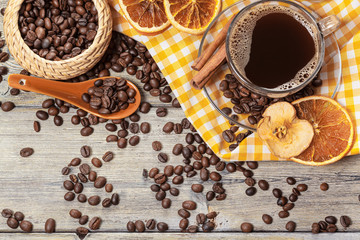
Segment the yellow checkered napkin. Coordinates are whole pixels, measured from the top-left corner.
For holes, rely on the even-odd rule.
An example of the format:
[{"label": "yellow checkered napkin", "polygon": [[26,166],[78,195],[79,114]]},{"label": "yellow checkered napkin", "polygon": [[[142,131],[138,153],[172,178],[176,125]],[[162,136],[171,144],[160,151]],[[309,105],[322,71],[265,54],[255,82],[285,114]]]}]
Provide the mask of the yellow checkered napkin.
[{"label": "yellow checkered napkin", "polygon": [[[159,35],[150,37],[143,36],[134,30],[120,14],[120,8],[117,0],[108,0],[113,7],[114,29],[134,38],[145,44],[164,75],[187,116],[202,137],[216,154],[224,160],[278,160],[267,148],[255,134],[249,136],[233,151],[229,152],[229,144],[222,139],[222,131],[229,129],[230,125],[211,105],[202,92],[191,88],[189,82],[196,73],[190,66],[196,58],[202,36],[196,36],[180,32],[172,27]],[[359,0],[336,0],[332,1],[302,1],[303,4],[312,9],[322,18],[328,15],[337,15],[341,20],[341,27],[334,33],[341,50],[341,62],[337,61],[338,56],[333,57],[333,51],[327,52],[326,59],[327,63],[319,76],[324,80],[318,94],[329,96],[334,92],[337,78],[336,69],[342,63],[343,76],[339,91],[336,98],[348,111],[356,124],[355,128],[357,133],[355,144],[350,154],[359,154],[360,145],[358,136],[360,132],[360,4]],[[211,87],[209,91],[213,99],[221,97],[219,91]],[[219,31],[226,22],[225,17],[223,21],[219,22],[211,31]],[[233,0],[223,0],[223,9],[238,1]],[[215,79],[224,79],[225,72],[219,72]],[[231,105],[227,102],[221,100],[218,104],[222,107]],[[332,42],[326,41],[327,46]],[[245,1],[246,5],[252,1]],[[227,20],[232,16],[228,15]]]}]

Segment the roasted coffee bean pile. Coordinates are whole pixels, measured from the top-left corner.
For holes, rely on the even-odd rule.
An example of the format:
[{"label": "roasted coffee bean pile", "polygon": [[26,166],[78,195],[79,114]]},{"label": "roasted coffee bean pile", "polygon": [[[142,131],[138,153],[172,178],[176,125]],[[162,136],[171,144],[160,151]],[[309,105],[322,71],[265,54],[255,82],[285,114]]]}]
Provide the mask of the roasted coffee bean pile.
[{"label": "roasted coffee bean pile", "polygon": [[136,103],[135,102],[136,91],[132,88],[127,85],[127,80],[120,78],[106,78],[94,81],[94,86],[89,88],[87,93],[82,94],[82,100],[87,103],[89,103],[90,107],[96,110],[101,114],[108,114],[118,112],[122,110],[126,110],[130,104]]},{"label": "roasted coffee bean pile", "polygon": [[14,214],[13,210],[9,209],[3,209],[1,213],[1,215],[5,218],[7,218],[7,224],[10,228],[15,229],[17,229],[20,225],[20,229],[25,232],[31,232],[33,228],[33,224],[30,221],[24,220],[25,217],[23,213],[21,212],[15,212]]},{"label": "roasted coffee bean pile", "polygon": [[[247,120],[252,125],[256,125],[261,118],[263,113],[267,107],[274,103],[281,101],[293,102],[295,100],[308,96],[313,95],[314,91],[311,86],[308,86],[294,94],[283,98],[271,98],[254,93],[243,86],[240,83],[232,74],[227,74],[224,80],[222,80],[219,87],[224,97],[230,99],[233,105],[232,109],[228,107],[223,108],[222,111],[236,121],[239,119],[238,114],[249,114]],[[229,129],[224,131],[222,134],[223,139],[228,143],[232,143],[229,147],[230,152],[231,151],[235,150],[241,141],[252,133],[249,131],[237,133],[239,128],[237,126],[233,126]],[[318,87],[322,85],[322,80],[317,77],[312,83],[312,87]],[[231,126],[235,124],[230,121]],[[232,114],[233,111],[236,114]]]},{"label": "roasted coffee bean pile", "polygon": [[[328,216],[323,220],[318,222],[313,223],[311,227],[312,233],[316,234],[324,232],[336,232],[338,228],[337,228],[336,224],[337,222],[337,218],[334,216]],[[340,219],[340,224],[345,228],[349,227],[351,224],[352,223],[350,218],[347,216],[341,216]]]},{"label": "roasted coffee bean pile", "polygon": [[55,61],[68,59],[77,56],[90,47],[97,33],[98,27],[98,13],[92,0],[83,0],[79,1],[73,0],[54,0],[50,1],[40,0],[29,0],[24,1],[19,12],[19,18],[18,23],[20,32],[26,44],[39,56],[48,60],[55,60]]},{"label": "roasted coffee bean pile", "polygon": [[[95,78],[110,76],[110,69],[116,72],[121,72],[125,70],[131,75],[132,69],[136,69],[136,78],[140,80],[145,91],[149,91],[152,96],[159,96],[160,101],[164,103],[168,103],[172,101],[172,106],[179,108],[180,106],[179,102],[170,95],[172,91],[163,77],[155,62],[145,46],[129,37],[114,31],[109,47],[101,61],[95,67],[84,74],[67,81],[72,82],[80,82]],[[48,99],[43,102],[42,106],[45,110],[39,110],[36,114],[37,118],[43,121],[47,120],[49,116],[54,116],[53,122],[57,126],[63,125],[63,117],[59,115],[68,113],[70,108],[77,108],[77,107],[70,104],[59,99]],[[114,135],[109,135],[106,139],[107,142],[117,142],[119,148],[126,148],[128,141],[130,145],[137,145],[140,140],[139,136],[132,136],[131,141],[126,139],[128,131],[137,132],[137,124],[132,125],[125,119],[119,120],[114,120],[106,125],[107,130],[113,132],[114,124],[120,124],[121,130],[118,131],[118,136]],[[109,121],[90,114],[80,109],[78,109],[77,114],[72,116],[71,121],[73,125],[83,125],[79,133],[83,136],[90,136],[94,131],[92,125],[96,125],[100,123],[105,123]],[[150,111],[151,105],[146,102],[142,102],[138,111],[145,114]],[[145,134],[150,133],[150,123],[144,122],[139,126],[139,130]],[[34,121],[34,131],[37,132],[41,131],[41,125],[39,121]],[[135,113],[128,118],[133,122],[138,122],[140,118],[138,114]],[[10,108],[13,105],[10,103],[5,105],[6,109]],[[25,70],[23,74],[28,74]]]},{"label": "roasted coffee bean pile", "polygon": [[[69,164],[62,169],[61,173],[65,176],[69,175],[69,179],[64,181],[63,184],[64,189],[69,191],[65,193],[64,198],[67,201],[73,201],[76,197],[79,203],[84,203],[88,202],[89,205],[96,206],[101,203],[102,207],[107,208],[118,205],[120,202],[120,197],[118,193],[113,193],[113,185],[107,182],[106,178],[102,176],[98,176],[96,171],[92,170],[89,164],[83,163],[80,158],[76,157],[71,160]],[[99,189],[104,188],[106,193],[112,193],[111,196],[104,198],[101,202],[101,197],[98,195],[87,196],[82,193],[86,185],[88,185],[91,181],[93,184],[94,188]],[[91,160],[91,164],[96,168],[101,168],[104,164],[113,160],[114,158],[114,153],[108,150],[100,159],[94,156]],[[89,229],[94,230],[99,229],[101,224],[101,217],[94,217],[89,222],[89,228],[79,227],[75,231],[80,235],[86,235],[89,231]],[[68,212],[70,216],[79,220],[79,225],[85,225],[89,219],[89,215],[83,215],[78,209],[72,209]],[[90,158],[92,151],[90,146],[85,145],[80,148],[80,153],[83,158]],[[75,167],[78,167],[79,172],[77,174],[71,172],[75,170]]]},{"label": "roasted coffee bean pile", "polygon": [[154,230],[155,228],[156,227],[159,232],[164,232],[168,230],[168,224],[164,222],[158,222],[154,219],[150,219],[146,221],[145,220],[145,224],[142,220],[136,220],[135,223],[133,221],[129,221],[127,224],[127,228],[128,232],[133,232],[137,231],[138,232],[144,232],[147,230]]}]

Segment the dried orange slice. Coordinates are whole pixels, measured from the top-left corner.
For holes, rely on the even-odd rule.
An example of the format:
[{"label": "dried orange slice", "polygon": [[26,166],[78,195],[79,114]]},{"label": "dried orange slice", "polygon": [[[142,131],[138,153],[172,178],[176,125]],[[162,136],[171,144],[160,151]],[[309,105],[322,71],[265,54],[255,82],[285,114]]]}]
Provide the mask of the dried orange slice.
[{"label": "dried orange slice", "polygon": [[314,137],[309,147],[298,156],[291,158],[294,161],[303,164],[317,166],[325,165],[336,162],[345,156],[352,148],[354,141],[354,127],[349,114],[340,104],[331,98],[320,96],[310,96],[296,100],[292,103],[297,111],[298,118],[308,120],[312,125],[314,129]]},{"label": "dried orange slice", "polygon": [[159,33],[165,30],[171,25],[167,18],[164,8],[163,0],[119,0],[119,3],[121,10],[131,25],[139,32],[145,35],[154,35]]},{"label": "dried orange slice", "polygon": [[192,34],[199,34],[203,33],[211,22],[217,15],[221,9],[221,0],[164,0],[165,10],[167,17],[173,26],[179,30],[185,32]]}]

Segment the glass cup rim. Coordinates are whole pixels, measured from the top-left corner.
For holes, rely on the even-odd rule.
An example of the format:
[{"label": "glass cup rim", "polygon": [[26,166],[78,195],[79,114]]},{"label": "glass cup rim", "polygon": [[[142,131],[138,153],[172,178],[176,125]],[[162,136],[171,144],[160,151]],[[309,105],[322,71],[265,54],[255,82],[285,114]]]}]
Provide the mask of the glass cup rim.
[{"label": "glass cup rim", "polygon": [[[258,93],[262,95],[277,95],[280,97],[288,95],[299,91],[310,83],[318,73],[320,71],[323,64],[325,52],[325,45],[324,38],[320,29],[317,23],[317,20],[310,12],[300,5],[294,2],[286,0],[260,0],[246,6],[237,13],[234,19],[233,19],[227,32],[225,43],[226,47],[226,57],[231,71],[238,80],[246,87],[253,91]],[[315,26],[319,41],[320,44],[319,49],[319,59],[317,63],[316,67],[313,73],[304,81],[300,84],[298,86],[283,90],[275,90],[271,88],[267,88],[256,85],[250,81],[238,71],[230,56],[229,42],[231,31],[235,24],[239,18],[241,16],[250,9],[258,5],[262,5],[269,2],[280,2],[291,5],[302,11],[304,14],[312,20],[312,25]]]}]

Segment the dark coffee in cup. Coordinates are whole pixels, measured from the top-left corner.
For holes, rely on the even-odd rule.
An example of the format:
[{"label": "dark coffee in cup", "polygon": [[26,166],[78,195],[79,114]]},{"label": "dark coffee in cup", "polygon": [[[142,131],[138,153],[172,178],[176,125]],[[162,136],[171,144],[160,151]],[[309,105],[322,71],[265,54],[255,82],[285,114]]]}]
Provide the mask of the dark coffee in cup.
[{"label": "dark coffee in cup", "polygon": [[251,82],[259,87],[283,90],[298,86],[313,74],[320,58],[319,53],[318,39],[312,24],[305,18],[297,12],[288,7],[269,5],[255,7],[249,11],[235,23],[233,27],[230,31],[229,40],[229,50],[232,61],[236,69]]}]

